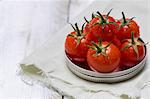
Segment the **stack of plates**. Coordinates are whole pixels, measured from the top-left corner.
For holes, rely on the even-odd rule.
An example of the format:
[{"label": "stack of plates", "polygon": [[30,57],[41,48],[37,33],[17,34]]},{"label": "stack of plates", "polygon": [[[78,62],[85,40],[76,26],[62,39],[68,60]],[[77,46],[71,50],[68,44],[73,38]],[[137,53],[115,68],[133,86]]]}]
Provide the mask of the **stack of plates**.
[{"label": "stack of plates", "polygon": [[76,75],[83,79],[90,81],[97,82],[111,83],[123,81],[131,78],[138,74],[144,67],[146,62],[147,54],[146,46],[145,45],[145,50],[146,54],[143,60],[139,63],[131,68],[125,70],[113,72],[111,73],[100,73],[93,71],[82,68],[79,66],[75,64],[69,59],[67,55],[65,55],[67,67]]}]

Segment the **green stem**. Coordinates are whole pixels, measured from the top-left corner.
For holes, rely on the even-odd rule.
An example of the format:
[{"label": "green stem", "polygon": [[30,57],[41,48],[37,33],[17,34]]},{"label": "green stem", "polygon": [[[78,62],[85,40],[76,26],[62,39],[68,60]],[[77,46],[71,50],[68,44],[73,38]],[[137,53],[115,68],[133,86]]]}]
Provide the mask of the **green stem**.
[{"label": "green stem", "polygon": [[124,25],[126,23],[127,23],[124,13],[125,12],[122,12],[123,20]]},{"label": "green stem", "polygon": [[72,24],[70,23],[69,23],[74,30],[75,32],[76,30]]},{"label": "green stem", "polygon": [[92,15],[92,19],[96,17],[95,16],[93,12]]},{"label": "green stem", "polygon": [[111,41],[109,44],[104,47],[105,49],[109,47],[112,43]]},{"label": "green stem", "polygon": [[77,36],[81,36],[80,30],[79,29],[77,23],[75,23],[76,30],[77,34]]},{"label": "green stem", "polygon": [[102,23],[106,23],[105,19],[104,18],[100,12],[98,11],[97,10],[97,14],[100,15],[102,22]]},{"label": "green stem", "polygon": [[133,17],[129,20],[132,20],[136,17]]},{"label": "green stem", "polygon": [[91,42],[97,49],[97,53],[101,53],[102,51],[102,50],[95,42]]},{"label": "green stem", "polygon": [[85,22],[82,26],[82,31],[81,29],[82,33],[83,33]]},{"label": "green stem", "polygon": [[107,14],[107,19],[109,15],[113,9],[113,7]]},{"label": "green stem", "polygon": [[133,46],[135,44],[134,37],[134,33],[132,31],[131,35],[131,39]]},{"label": "green stem", "polygon": [[85,16],[84,19],[88,24],[89,22],[86,18]]}]

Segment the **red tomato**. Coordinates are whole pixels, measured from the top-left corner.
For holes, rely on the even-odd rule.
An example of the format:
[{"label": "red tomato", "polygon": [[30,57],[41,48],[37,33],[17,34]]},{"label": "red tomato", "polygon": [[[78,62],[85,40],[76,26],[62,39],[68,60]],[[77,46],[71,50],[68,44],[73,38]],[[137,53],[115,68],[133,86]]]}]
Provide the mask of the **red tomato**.
[{"label": "red tomato", "polygon": [[121,43],[120,39],[117,39],[119,38],[115,35],[113,38],[112,43],[113,41],[113,45],[114,43],[119,49],[121,45]]},{"label": "red tomato", "polygon": [[120,52],[118,48],[113,44],[111,44],[107,42],[103,42],[100,44],[94,44],[94,46],[91,46],[93,47],[89,49],[87,53],[87,61],[90,67],[96,71],[99,72],[106,73],[114,71],[119,65],[120,61]]},{"label": "red tomato", "polygon": [[67,37],[65,43],[65,50],[66,52],[69,56],[71,58],[74,60],[79,61],[84,61],[86,60],[86,56],[88,48],[87,47],[88,43],[86,39],[85,40],[85,35],[83,34],[81,30],[80,31],[77,25],[77,23],[76,25],[75,23],[76,29],[73,27],[75,31],[70,33]]},{"label": "red tomato", "polygon": [[111,41],[114,35],[117,31],[118,27],[119,27],[114,18],[110,16],[109,15],[110,11],[107,15],[102,15],[98,12],[97,11],[98,15],[94,16],[96,17],[94,18],[87,24],[85,28],[85,32],[89,34],[88,35],[87,38],[91,40],[92,37],[92,41],[94,39],[100,38],[104,41]]},{"label": "red tomato", "polygon": [[133,32],[134,33],[134,37],[138,38],[140,35],[139,31],[139,27],[137,23],[132,19],[134,18],[128,19],[130,18],[125,18],[125,16],[123,12],[122,11],[123,18],[119,20],[118,21],[117,23],[120,27],[117,33],[116,32],[117,37],[121,40],[126,39],[130,39],[131,37],[131,33]]},{"label": "red tomato", "polygon": [[[115,24],[115,20],[111,17],[109,16],[106,22],[105,24],[105,21],[102,25],[101,23],[96,25],[91,28],[91,33],[96,37],[100,38],[104,41],[111,41],[114,35],[116,30],[117,30],[117,26],[114,24],[109,24],[110,22],[114,22]],[[106,18],[105,16],[104,18]]]},{"label": "red tomato", "polygon": [[96,41],[94,42],[98,41],[98,38],[93,35],[93,33],[91,33],[91,28],[93,24],[97,22],[97,20],[100,20],[98,19],[100,18],[96,17],[94,18],[88,23],[86,25],[84,29],[84,33],[86,34],[86,39],[89,41]]},{"label": "red tomato", "polygon": [[145,51],[144,44],[136,38],[137,39],[132,38],[131,40],[126,40],[121,46],[121,64],[126,67],[128,67],[126,68],[132,67],[139,63],[144,57],[145,55]]}]

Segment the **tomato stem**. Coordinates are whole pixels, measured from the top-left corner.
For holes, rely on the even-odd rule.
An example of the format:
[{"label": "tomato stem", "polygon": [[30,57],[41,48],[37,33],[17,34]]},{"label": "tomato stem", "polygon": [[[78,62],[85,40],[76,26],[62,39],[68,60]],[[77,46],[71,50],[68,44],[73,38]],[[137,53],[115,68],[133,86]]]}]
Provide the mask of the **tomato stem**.
[{"label": "tomato stem", "polygon": [[83,32],[84,26],[86,22],[82,25],[82,30],[81,30],[83,34]]},{"label": "tomato stem", "polygon": [[96,51],[96,53],[92,55],[97,56],[100,54],[108,58],[106,52],[107,47],[109,47],[111,43],[111,42],[107,45],[104,47],[102,46],[102,42],[100,38],[98,43],[96,43],[93,41],[91,41],[91,42],[93,46],[87,46],[90,48]]},{"label": "tomato stem", "polygon": [[132,20],[137,17],[133,17],[129,20]]},{"label": "tomato stem", "polygon": [[86,22],[86,23],[90,23],[89,22],[86,18],[85,16],[84,19]]},{"label": "tomato stem", "polygon": [[96,17],[95,16],[93,12],[92,15],[92,19]]},{"label": "tomato stem", "polygon": [[107,19],[109,15],[113,9],[113,7],[107,14]]},{"label": "tomato stem", "polygon": [[97,13],[101,18],[102,22],[102,23],[106,23],[106,21],[102,15],[98,10]]},{"label": "tomato stem", "polygon": [[131,39],[133,46],[135,44],[134,37],[134,32],[132,32],[131,35]]},{"label": "tomato stem", "polygon": [[123,11],[122,13],[123,19],[123,23],[126,24],[127,22]]},{"label": "tomato stem", "polygon": [[109,43],[109,44],[104,47],[104,48],[108,48],[110,46],[112,42]]},{"label": "tomato stem", "polygon": [[80,30],[79,29],[77,23],[75,23],[76,30],[77,34],[77,36],[81,36]]},{"label": "tomato stem", "polygon": [[69,23],[73,29],[75,31],[76,31],[75,27],[70,23]]},{"label": "tomato stem", "polygon": [[97,51],[97,53],[101,53],[102,52],[102,48],[99,47],[96,43],[92,41],[91,43],[96,47]]}]

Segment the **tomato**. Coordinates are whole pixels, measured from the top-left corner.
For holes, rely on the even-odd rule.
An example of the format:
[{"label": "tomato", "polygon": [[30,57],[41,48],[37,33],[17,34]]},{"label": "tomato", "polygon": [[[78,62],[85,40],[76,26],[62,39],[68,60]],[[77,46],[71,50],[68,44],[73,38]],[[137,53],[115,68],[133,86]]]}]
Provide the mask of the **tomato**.
[{"label": "tomato", "polygon": [[85,35],[83,34],[83,30],[79,30],[78,25],[77,27],[77,23],[75,24],[76,28],[76,29],[72,26],[74,29],[74,31],[69,34],[66,39],[65,44],[65,50],[66,52],[69,56],[70,57],[74,60],[79,61],[84,61],[86,60],[86,56],[88,48],[87,47],[88,43],[86,39],[85,40]]},{"label": "tomato", "polygon": [[132,33],[132,39],[124,41],[124,42],[121,46],[121,58],[122,62],[121,60],[122,65],[128,68],[131,67],[135,66],[137,64],[144,58],[145,54],[145,48],[143,43],[139,40],[137,39],[139,38],[134,38],[134,33]]},{"label": "tomato", "polygon": [[69,59],[75,64],[81,67],[89,70],[91,69],[95,71],[103,73],[107,73],[115,71],[120,71],[134,66],[140,62],[145,56],[145,48],[143,42],[142,42],[138,39],[140,36],[140,32],[139,28],[140,28],[137,23],[133,18],[126,18],[123,12],[122,13],[123,18],[120,19],[116,21],[115,18],[109,15],[112,9],[106,14],[101,14],[98,10],[96,14],[92,14],[92,18],[89,22],[84,16],[84,18],[86,22],[86,26],[84,27],[85,22],[82,27],[82,29],[79,29],[77,24],[76,22],[75,27],[71,24],[72,28],[73,27],[74,31],[70,32],[66,38],[65,45],[65,51]]},{"label": "tomato", "polygon": [[89,22],[85,28],[85,32],[88,33],[89,33],[87,37],[88,39],[91,38],[90,40],[93,40],[94,39],[95,42],[95,39],[100,38],[104,41],[111,41],[114,35],[117,31],[119,26],[118,25],[113,17],[109,16],[109,15],[111,11],[108,11],[110,12],[106,15],[101,15],[101,13],[97,12],[97,15]]},{"label": "tomato", "polygon": [[99,19],[98,17],[94,17],[89,23],[88,21],[84,29],[84,33],[86,34],[86,39],[89,41],[96,41],[94,42],[98,41],[98,38],[94,36],[92,32],[91,33],[91,28],[93,24],[97,22]]},{"label": "tomato", "polygon": [[94,46],[93,46],[88,50],[87,55],[87,61],[89,66],[94,70],[98,72],[106,73],[114,71],[119,65],[120,61],[120,52],[118,48],[113,44],[111,42],[111,44],[105,41],[106,42],[98,43],[93,43]]},{"label": "tomato", "polygon": [[112,41],[114,45],[115,44],[119,49],[121,45],[121,43],[120,39],[118,39],[118,38],[115,34]]},{"label": "tomato", "polygon": [[121,40],[126,39],[130,39],[131,37],[131,33],[133,32],[134,33],[134,37],[138,38],[140,36],[139,27],[137,23],[132,19],[134,18],[128,19],[130,18],[125,18],[125,16],[123,12],[122,11],[123,18],[117,21],[117,24],[120,26],[118,32],[116,33],[117,37]]},{"label": "tomato", "polygon": [[99,22],[101,23],[98,22],[99,20],[95,23],[95,27],[94,24],[91,29],[91,32],[95,37],[100,38],[104,41],[111,41],[113,37],[115,32],[117,29],[116,25],[112,24],[107,24],[111,22],[115,22],[115,20],[110,19],[113,18],[109,16],[106,22],[109,22],[107,23],[103,22],[104,23]]}]

